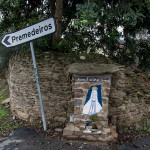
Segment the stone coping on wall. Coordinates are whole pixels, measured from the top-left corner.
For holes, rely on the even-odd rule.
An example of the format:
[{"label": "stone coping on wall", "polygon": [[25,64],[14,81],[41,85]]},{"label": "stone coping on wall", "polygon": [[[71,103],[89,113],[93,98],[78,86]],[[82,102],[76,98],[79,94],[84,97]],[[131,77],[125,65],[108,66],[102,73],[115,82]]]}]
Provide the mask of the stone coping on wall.
[{"label": "stone coping on wall", "polygon": [[119,71],[119,66],[118,66],[111,64],[104,64],[88,63],[73,63],[75,64],[71,64],[68,70],[69,73],[79,75],[92,75],[90,74],[94,75],[109,74],[111,74],[117,71]]}]

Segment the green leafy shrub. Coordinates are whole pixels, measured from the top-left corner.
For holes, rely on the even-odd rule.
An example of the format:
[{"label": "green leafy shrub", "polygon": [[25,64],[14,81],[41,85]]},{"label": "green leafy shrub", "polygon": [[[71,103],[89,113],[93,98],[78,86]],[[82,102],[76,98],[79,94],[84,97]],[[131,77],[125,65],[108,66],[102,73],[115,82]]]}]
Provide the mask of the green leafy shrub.
[{"label": "green leafy shrub", "polygon": [[98,121],[98,117],[97,114],[93,114],[95,115],[91,115],[90,118],[91,121],[94,122]]}]

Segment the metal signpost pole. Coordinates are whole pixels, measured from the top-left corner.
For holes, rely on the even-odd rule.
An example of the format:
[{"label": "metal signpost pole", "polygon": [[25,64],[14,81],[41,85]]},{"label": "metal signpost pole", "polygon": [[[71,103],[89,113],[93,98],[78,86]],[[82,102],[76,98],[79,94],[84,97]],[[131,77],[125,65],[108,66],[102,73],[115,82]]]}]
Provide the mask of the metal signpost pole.
[{"label": "metal signpost pole", "polygon": [[33,43],[31,40],[30,45],[32,56],[34,67],[35,74],[37,86],[39,98],[41,110],[42,117],[44,129],[45,132],[47,129],[45,117],[43,106],[41,92],[40,88],[38,75],[37,70],[35,57]]},{"label": "metal signpost pole", "polygon": [[[31,40],[30,45],[32,57],[34,68],[36,80],[37,87],[39,98],[41,110],[43,124],[44,130],[45,132],[47,129],[47,127],[45,117],[43,106],[41,93],[39,81],[37,70],[35,57],[33,43]],[[29,24],[26,25],[29,26]]]}]

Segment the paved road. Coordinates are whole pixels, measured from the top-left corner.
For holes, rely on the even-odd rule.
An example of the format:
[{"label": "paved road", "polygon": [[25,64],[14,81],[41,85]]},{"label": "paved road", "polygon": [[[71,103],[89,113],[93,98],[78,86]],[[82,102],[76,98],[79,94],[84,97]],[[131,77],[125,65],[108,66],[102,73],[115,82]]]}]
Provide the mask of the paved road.
[{"label": "paved road", "polygon": [[107,146],[100,146],[96,147],[81,143],[70,143],[65,140],[61,140],[55,137],[46,137],[41,133],[39,133],[31,129],[25,128],[21,128],[23,129],[19,129],[10,134],[10,136],[6,138],[0,138],[0,150],[139,150],[150,150],[150,137],[143,138],[142,140],[138,141],[134,141],[131,143],[120,145],[119,147]]}]

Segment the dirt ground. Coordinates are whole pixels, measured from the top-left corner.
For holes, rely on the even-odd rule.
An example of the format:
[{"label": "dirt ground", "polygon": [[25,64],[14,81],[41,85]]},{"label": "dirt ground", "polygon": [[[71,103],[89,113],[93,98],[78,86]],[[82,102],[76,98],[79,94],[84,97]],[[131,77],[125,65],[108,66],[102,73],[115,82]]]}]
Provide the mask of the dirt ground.
[{"label": "dirt ground", "polygon": [[85,142],[71,142],[66,140],[62,138],[60,139],[57,137],[53,135],[54,136],[46,136],[44,133],[38,132],[32,129],[26,128],[28,127],[24,127],[20,129],[18,129],[13,132],[7,137],[1,137],[0,140],[0,150],[150,150],[150,136],[143,137],[143,138],[139,140],[135,140],[131,142],[122,144],[122,145],[117,146],[113,145],[108,145],[104,146],[100,145],[98,146],[94,146],[90,145]]}]

